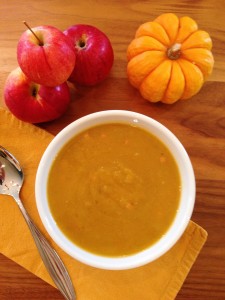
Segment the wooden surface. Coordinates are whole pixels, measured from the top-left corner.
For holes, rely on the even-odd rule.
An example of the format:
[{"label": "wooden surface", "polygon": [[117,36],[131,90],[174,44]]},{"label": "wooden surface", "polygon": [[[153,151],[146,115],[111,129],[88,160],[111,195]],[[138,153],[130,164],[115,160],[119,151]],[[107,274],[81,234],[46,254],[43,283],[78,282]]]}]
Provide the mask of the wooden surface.
[{"label": "wooden surface", "polygon": [[[74,24],[81,23],[94,25],[105,32],[111,40],[115,55],[115,62],[110,76],[100,85],[90,88],[72,89],[72,99],[69,110],[62,118],[41,126],[54,134],[77,118],[96,111],[111,109],[124,109],[136,111],[152,117],[164,124],[179,138],[185,147],[192,161],[197,181],[197,190],[196,203],[192,219],[205,229],[209,235],[207,242],[194,265],[177,297],[177,300],[194,299],[220,300],[225,299],[225,0],[188,1],[184,0],[174,1],[137,1],[133,0],[107,1],[73,1],[69,0],[59,1],[32,1],[0,0],[0,103],[3,98],[3,91],[5,79],[10,72],[17,67],[16,52],[17,41],[25,28],[21,21],[25,20],[32,26],[51,24],[63,30]],[[126,75],[126,49],[138,26],[145,21],[152,20],[160,14],[165,12],[176,12],[179,16],[188,15],[194,18],[201,28],[209,32],[213,41],[213,52],[215,59],[215,65],[213,73],[199,93],[191,99],[170,106],[161,104],[150,104],[140,97],[139,93],[129,85]],[[34,299],[39,300],[63,299],[59,292],[0,254],[0,300],[7,300]]]}]

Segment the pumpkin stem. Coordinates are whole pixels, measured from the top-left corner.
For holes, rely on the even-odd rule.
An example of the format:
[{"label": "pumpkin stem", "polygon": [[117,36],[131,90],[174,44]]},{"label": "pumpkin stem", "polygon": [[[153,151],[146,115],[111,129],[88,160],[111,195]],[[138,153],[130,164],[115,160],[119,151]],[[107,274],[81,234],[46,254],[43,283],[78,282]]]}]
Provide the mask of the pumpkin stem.
[{"label": "pumpkin stem", "polygon": [[167,54],[168,58],[172,60],[175,60],[179,58],[181,54],[181,45],[180,43],[176,43],[173,45],[169,48],[168,47]]}]

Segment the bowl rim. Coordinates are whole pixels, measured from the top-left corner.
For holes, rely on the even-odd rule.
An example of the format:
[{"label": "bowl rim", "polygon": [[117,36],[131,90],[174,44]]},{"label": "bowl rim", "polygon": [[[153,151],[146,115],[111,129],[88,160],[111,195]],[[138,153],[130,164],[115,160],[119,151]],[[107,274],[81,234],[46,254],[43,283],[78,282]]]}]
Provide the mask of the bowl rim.
[{"label": "bowl rim", "polygon": [[[74,121],[61,130],[53,139],[47,147],[41,158],[36,174],[35,185],[36,204],[39,215],[44,226],[50,236],[57,245],[68,254],[75,259],[90,266],[103,269],[116,270],[130,269],[144,265],[157,259],[169,250],[178,240],[184,232],[188,225],[194,208],[196,189],[194,171],[189,157],[184,147],[175,135],[165,126],[151,117],[133,111],[123,110],[106,110],[89,114]],[[48,204],[46,192],[46,187],[49,169],[56,154],[69,139],[84,130],[93,126],[104,123],[114,123],[128,123],[139,126],[146,129],[151,129],[151,133],[162,139],[171,152],[178,166],[183,187],[182,190],[179,209],[172,224],[163,237],[154,244],[148,248],[135,254],[119,257],[110,257],[97,255],[80,248],[63,235],[62,231],[58,227],[51,214]]]}]

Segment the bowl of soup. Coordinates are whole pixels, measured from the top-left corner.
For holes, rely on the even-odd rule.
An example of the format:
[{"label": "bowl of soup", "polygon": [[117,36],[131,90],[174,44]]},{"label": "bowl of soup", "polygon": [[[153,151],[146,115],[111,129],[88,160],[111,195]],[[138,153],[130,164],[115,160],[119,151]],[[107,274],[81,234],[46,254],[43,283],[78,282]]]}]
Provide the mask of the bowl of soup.
[{"label": "bowl of soup", "polygon": [[110,110],[93,113],[74,121],[57,134],[50,143],[42,157],[37,171],[35,189],[37,208],[42,221],[47,231],[56,244],[68,254],[79,261],[94,267],[115,270],[129,269],[141,266],[157,259],[169,250],[178,240],[184,232],[191,218],[195,201],[195,178],[190,158],[179,140],[172,132],[159,122],[149,117],[139,113],[122,110]]}]

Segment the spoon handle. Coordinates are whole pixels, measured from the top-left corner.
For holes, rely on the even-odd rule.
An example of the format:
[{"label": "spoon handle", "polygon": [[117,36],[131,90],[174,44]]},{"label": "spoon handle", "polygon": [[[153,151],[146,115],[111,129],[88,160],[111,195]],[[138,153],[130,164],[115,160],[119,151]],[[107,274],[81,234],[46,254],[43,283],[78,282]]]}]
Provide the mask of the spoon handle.
[{"label": "spoon handle", "polygon": [[51,277],[58,288],[64,297],[68,300],[75,300],[76,298],[75,293],[72,282],[68,273],[62,261],[59,256],[56,252],[51,246],[33,222],[23,205],[18,195],[14,197],[26,221],[31,232],[35,242],[40,255]]}]

